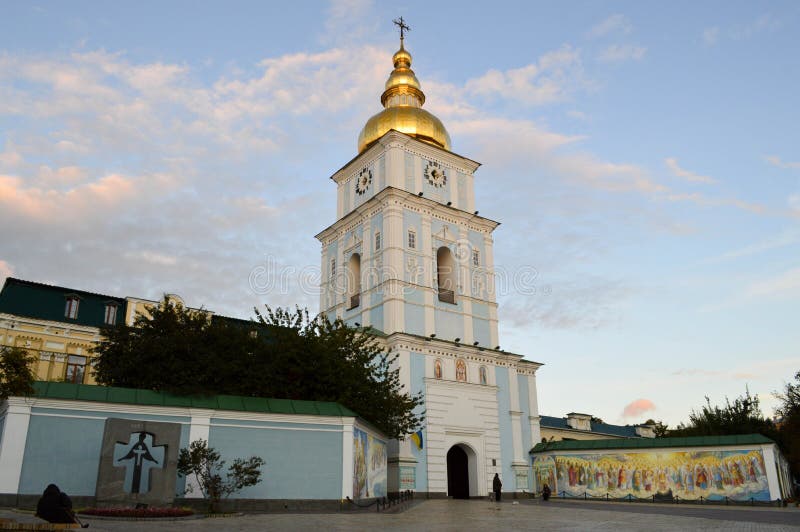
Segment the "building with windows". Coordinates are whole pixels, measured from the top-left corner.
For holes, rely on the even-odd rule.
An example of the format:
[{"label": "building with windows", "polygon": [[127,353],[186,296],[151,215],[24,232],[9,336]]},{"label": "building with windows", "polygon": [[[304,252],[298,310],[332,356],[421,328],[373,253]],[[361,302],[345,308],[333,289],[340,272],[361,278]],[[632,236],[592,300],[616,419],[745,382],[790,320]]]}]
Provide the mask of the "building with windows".
[{"label": "building with windows", "polygon": [[[33,370],[37,380],[95,384],[90,368],[93,358],[92,348],[100,341],[100,329],[104,326],[111,326],[123,323],[132,324],[137,313],[147,313],[147,307],[158,302],[138,298],[111,296],[13,278],[7,278],[0,293],[0,346],[21,347],[37,358]],[[183,304],[179,296],[169,295],[170,299]]]},{"label": "building with windows", "polygon": [[541,439],[537,402],[536,372],[540,364],[501,349],[499,340],[492,233],[499,223],[479,214],[473,188],[479,163],[453,152],[448,132],[440,120],[422,108],[426,100],[401,37],[400,49],[393,55],[393,68],[380,99],[384,109],[369,119],[358,136],[358,154],[331,176],[337,190],[337,220],[316,236],[321,244],[322,284],[320,310],[331,319],[340,318],[352,326],[380,331],[380,340],[399,357],[401,379],[408,391],[425,396],[426,427],[412,438],[389,443],[388,492],[410,489],[433,496],[471,497],[488,495],[495,472],[500,474],[505,492],[531,491],[528,451]]},{"label": "building with windows", "polygon": [[540,416],[541,442],[567,441],[574,440],[597,440],[613,438],[655,438],[654,426],[648,425],[615,425],[605,423],[589,414],[571,412],[564,417]]}]

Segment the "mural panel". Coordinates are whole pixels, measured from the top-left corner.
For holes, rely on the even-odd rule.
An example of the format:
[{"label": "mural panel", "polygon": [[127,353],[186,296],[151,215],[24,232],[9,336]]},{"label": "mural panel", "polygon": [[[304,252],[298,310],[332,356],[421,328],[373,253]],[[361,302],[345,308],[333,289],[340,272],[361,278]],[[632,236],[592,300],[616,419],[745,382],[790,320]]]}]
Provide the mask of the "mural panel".
[{"label": "mural panel", "polygon": [[386,443],[359,429],[354,427],[354,464],[353,487],[354,499],[381,497],[386,497],[387,473],[387,460]]},{"label": "mural panel", "polygon": [[762,452],[756,449],[731,451],[699,451],[595,454],[536,456],[533,463],[533,473],[539,491],[547,482],[555,494],[565,492],[567,496],[583,496],[585,492],[590,496],[600,497],[608,495],[615,498],[631,496],[639,498],[649,498],[653,496],[674,497],[685,499],[700,499],[721,500],[727,497],[732,500],[770,500],[770,496]]}]

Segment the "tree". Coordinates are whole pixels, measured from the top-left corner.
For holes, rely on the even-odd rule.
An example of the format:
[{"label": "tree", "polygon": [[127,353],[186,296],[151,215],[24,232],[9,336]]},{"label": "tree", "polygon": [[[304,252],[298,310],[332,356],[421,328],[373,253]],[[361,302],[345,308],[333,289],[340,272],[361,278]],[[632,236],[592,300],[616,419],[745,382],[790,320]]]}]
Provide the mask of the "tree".
[{"label": "tree", "polygon": [[[248,459],[236,458],[223,479],[221,473],[226,463],[215,449],[208,447],[207,442],[201,438],[190,443],[189,448],[184,448],[180,450],[177,466],[178,472],[185,476],[194,475],[204,496],[209,502],[209,508],[212,513],[218,511],[221,499],[239,491],[246,487],[255,485],[261,482],[261,468],[265,462],[261,457],[253,456]],[[185,493],[193,492],[193,486],[189,485]]]},{"label": "tree", "polygon": [[774,394],[780,402],[776,410],[777,422],[781,446],[795,476],[800,478],[800,370],[794,376],[795,381],[787,383],[782,391]]},{"label": "tree", "polygon": [[330,322],[322,317],[310,317],[306,310],[266,309],[264,313],[255,310],[255,321],[210,317],[206,313],[185,309],[166,300],[149,310],[150,316],[138,316],[132,326],[123,325],[103,330],[103,339],[95,350],[98,359],[94,375],[101,384],[165,391],[177,394],[222,394],[337,402],[356,412],[392,439],[417,431],[424,418],[420,411],[422,397],[403,392],[396,355],[387,353],[370,332],[350,327],[340,320]]},{"label": "tree", "polygon": [[706,405],[702,406],[700,412],[693,410],[689,417],[689,424],[679,424],[677,428],[669,432],[671,436],[694,436],[744,434],[759,433],[771,438],[776,438],[776,432],[774,424],[761,413],[758,396],[752,396],[747,389],[745,395],[738,397],[732,402],[726,397],[724,406],[712,406],[708,397],[706,397]]},{"label": "tree", "polygon": [[26,350],[18,347],[11,347],[5,346],[0,348],[0,400],[4,400],[11,396],[31,396],[35,391],[33,387],[34,375],[30,367],[35,360]]},{"label": "tree", "polygon": [[643,425],[649,425],[653,427],[654,433],[656,437],[666,437],[669,432],[668,426],[661,421],[656,421],[651,418],[644,422]]}]

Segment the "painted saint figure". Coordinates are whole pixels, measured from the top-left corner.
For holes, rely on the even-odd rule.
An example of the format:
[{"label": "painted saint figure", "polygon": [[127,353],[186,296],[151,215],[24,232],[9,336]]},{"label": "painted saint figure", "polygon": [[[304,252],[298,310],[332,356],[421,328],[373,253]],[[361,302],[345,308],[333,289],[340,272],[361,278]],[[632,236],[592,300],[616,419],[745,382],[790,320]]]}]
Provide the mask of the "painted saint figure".
[{"label": "painted saint figure", "polygon": [[151,454],[149,449],[144,441],[147,435],[147,432],[139,432],[139,441],[132,446],[128,453],[122,457],[117,461],[133,460],[134,465],[132,483],[131,493],[139,493],[142,473],[142,465],[144,460],[158,464],[158,462]]},{"label": "painted saint figure", "polygon": [[459,359],[456,363],[456,378],[458,381],[467,382],[467,377],[466,364],[463,359]]}]

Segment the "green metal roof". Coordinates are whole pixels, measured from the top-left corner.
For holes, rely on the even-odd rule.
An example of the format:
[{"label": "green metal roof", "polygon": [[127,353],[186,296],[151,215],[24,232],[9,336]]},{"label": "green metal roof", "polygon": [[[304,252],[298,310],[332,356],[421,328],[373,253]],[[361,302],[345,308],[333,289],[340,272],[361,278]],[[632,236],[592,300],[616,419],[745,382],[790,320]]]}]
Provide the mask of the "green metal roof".
[{"label": "green metal roof", "polygon": [[115,403],[153,406],[195,408],[263,413],[347,417],[359,417],[356,413],[335,402],[310,401],[224,395],[208,396],[180,396],[149,390],[56,382],[36,381],[34,385],[36,396],[41,398]]},{"label": "green metal roof", "polygon": [[705,436],[658,438],[614,439],[590,440],[574,440],[547,442],[539,443],[531,450],[531,454],[552,451],[598,450],[615,449],[644,449],[678,447],[696,447],[734,445],[768,444],[776,442],[760,434],[743,434],[741,435]]},{"label": "green metal roof", "polygon": [[[38,319],[95,327],[101,327],[105,325],[105,306],[111,302],[119,306],[116,315],[116,324],[122,323],[124,317],[126,300],[122,298],[12,278],[7,278],[0,294],[0,312]],[[65,317],[66,302],[67,296],[78,296],[79,301],[77,319],[72,319]]]}]

